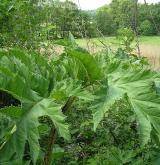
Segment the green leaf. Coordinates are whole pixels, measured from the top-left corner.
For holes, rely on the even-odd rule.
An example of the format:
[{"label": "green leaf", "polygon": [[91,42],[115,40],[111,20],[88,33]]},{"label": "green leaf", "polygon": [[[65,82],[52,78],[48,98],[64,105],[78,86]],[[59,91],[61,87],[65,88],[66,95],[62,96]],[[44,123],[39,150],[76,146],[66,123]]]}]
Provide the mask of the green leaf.
[{"label": "green leaf", "polygon": [[47,61],[40,56],[37,55],[33,53],[29,54],[28,55],[25,51],[21,51],[12,49],[7,52],[5,51],[0,52],[0,89],[7,92],[11,94],[19,100],[23,101],[24,102],[32,102],[40,100],[42,96],[43,97],[49,96],[50,89],[50,87],[54,86],[51,84],[53,80],[51,79],[53,73],[52,70],[47,63]]},{"label": "green leaf", "polygon": [[59,105],[54,102],[54,100],[49,98],[51,92],[53,88],[54,77],[52,69],[47,62],[43,57],[32,52],[28,53],[28,52],[16,49],[10,49],[9,51],[0,51],[0,90],[4,91],[10,94],[21,102],[21,108],[17,107],[6,107],[1,110],[5,115],[9,116],[13,119],[18,118],[18,120],[15,120],[15,125],[14,130],[1,146],[0,155],[0,161],[3,165],[3,162],[7,162],[11,159],[15,159],[20,162],[17,163],[22,165],[22,159],[24,155],[25,146],[28,141],[30,151],[30,155],[33,163],[36,164],[37,159],[39,155],[40,148],[39,143],[39,132],[38,128],[39,124],[39,117],[44,116],[48,116],[52,121],[54,125],[60,136],[68,140],[70,137],[68,126],[65,122],[65,117],[61,111],[61,107],[64,105]]},{"label": "green leaf", "polygon": [[160,81],[157,80],[156,79],[154,83],[157,94],[159,94],[160,96]]},{"label": "green leaf", "polygon": [[58,82],[55,86],[52,92],[51,93],[51,98],[53,98],[58,101],[68,100],[66,99],[72,96],[74,96],[78,98],[86,101],[90,101],[94,99],[93,95],[91,94],[92,93],[83,88],[80,82],[75,80],[69,79],[65,79],[65,80]]},{"label": "green leaf", "polygon": [[1,113],[0,114],[0,143],[1,145],[6,141],[6,137],[11,131],[15,123],[13,122],[15,121],[10,120],[12,119],[7,116]]},{"label": "green leaf", "polygon": [[76,42],[72,33],[70,31],[69,34],[69,38],[70,46],[73,48],[77,48],[78,46]]},{"label": "green leaf", "polygon": [[1,108],[0,111],[0,113],[5,114],[7,116],[8,116],[13,119],[19,119],[21,117],[22,113],[22,108],[18,107],[11,106],[9,107]]},{"label": "green leaf", "polygon": [[68,57],[64,59],[62,65],[60,66],[62,71],[63,67],[64,67],[67,77],[68,79],[68,76],[74,79],[77,79],[86,83],[89,79],[89,75],[87,70],[82,62],[78,59],[74,57]]},{"label": "green leaf", "polygon": [[61,110],[61,106],[56,104],[52,99],[44,99],[32,106],[28,109],[26,111],[23,115],[20,121],[16,124],[17,128],[13,135],[11,136],[9,140],[3,147],[0,151],[0,162],[4,162],[14,157],[13,156],[20,158],[19,164],[21,164],[25,147],[26,141],[28,141],[30,148],[30,152],[33,163],[36,164],[36,161],[38,157],[40,149],[39,142],[39,134],[38,130],[39,122],[38,118],[42,116],[49,116],[59,133],[59,135],[65,138],[65,139],[69,139],[70,137],[69,131],[68,129],[68,125],[65,124],[65,117],[62,113]]},{"label": "green leaf", "polygon": [[[117,88],[114,86],[110,85],[109,87],[105,86],[101,87],[101,89],[97,95],[98,95],[98,97],[96,101],[94,102],[94,106],[90,107],[93,109],[93,115],[94,127],[94,131],[96,131],[96,129],[101,120],[102,120],[108,111],[115,102],[116,100],[120,100],[123,96],[123,95],[122,91]],[[105,82],[106,84],[108,83],[106,82]]]},{"label": "green leaf", "polygon": [[55,144],[53,149],[52,158],[53,159],[52,162],[54,162],[54,160],[57,160],[63,156],[65,152],[64,153],[64,149]]},{"label": "green leaf", "polygon": [[99,80],[102,78],[102,74],[100,66],[98,66],[98,64],[93,56],[88,53],[81,52],[72,50],[73,51],[68,50],[69,57],[70,56],[76,58],[83,64],[87,71],[88,75],[89,81],[92,82]]},{"label": "green leaf", "polygon": [[142,143],[142,145],[145,145],[150,139],[151,130],[155,130],[158,134],[159,138],[160,136],[160,97],[156,94],[156,90],[153,86],[155,79],[159,79],[159,75],[155,72],[143,69],[139,70],[131,68],[131,67],[126,69],[121,67],[116,67],[118,68],[114,70],[108,74],[108,85],[105,81],[106,89],[101,88],[107,93],[105,95],[103,91],[101,95],[103,99],[101,103],[103,103],[102,105],[97,108],[97,110],[95,110],[93,114],[94,118],[94,128],[96,129],[97,126],[102,119],[106,112],[109,110],[116,100],[120,100],[122,98],[126,98],[127,95],[127,99],[130,105],[131,109],[135,112],[137,120],[140,136]]},{"label": "green leaf", "polygon": [[[0,67],[0,89],[7,92],[11,94],[16,98],[19,100],[22,100],[28,102],[32,102],[31,91],[32,90],[27,89],[27,85],[25,84],[25,80],[17,74],[14,73],[10,71],[6,68],[2,67]],[[16,87],[18,86],[19,88]]]}]

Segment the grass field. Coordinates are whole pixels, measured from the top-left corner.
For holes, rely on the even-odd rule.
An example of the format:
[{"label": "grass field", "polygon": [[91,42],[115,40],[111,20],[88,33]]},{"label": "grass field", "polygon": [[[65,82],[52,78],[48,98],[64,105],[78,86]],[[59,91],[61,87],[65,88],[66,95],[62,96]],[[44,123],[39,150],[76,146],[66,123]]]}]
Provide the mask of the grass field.
[{"label": "grass field", "polygon": [[[160,36],[142,36],[138,38],[140,39],[139,40],[140,44],[145,44],[156,45],[160,45]],[[94,38],[90,39],[90,43],[91,42],[97,45],[102,46],[102,43],[100,41],[106,42],[104,43],[107,44],[118,44],[118,39],[117,41],[116,37],[107,37],[103,38]],[[82,46],[85,46],[86,43],[89,42],[88,39],[77,39],[77,43]]]},{"label": "grass field", "polygon": [[[139,40],[141,55],[148,58],[151,65],[154,69],[159,70],[160,70],[160,36],[142,36],[138,38],[140,39]],[[77,39],[77,43],[82,47],[83,47],[87,48],[90,52],[95,53],[98,51],[102,50],[104,48],[104,44],[107,46],[112,47],[110,48],[116,49],[118,46],[118,40],[115,38],[117,37],[106,37],[104,38],[83,39]],[[135,45],[135,40],[133,43],[133,48]]]}]

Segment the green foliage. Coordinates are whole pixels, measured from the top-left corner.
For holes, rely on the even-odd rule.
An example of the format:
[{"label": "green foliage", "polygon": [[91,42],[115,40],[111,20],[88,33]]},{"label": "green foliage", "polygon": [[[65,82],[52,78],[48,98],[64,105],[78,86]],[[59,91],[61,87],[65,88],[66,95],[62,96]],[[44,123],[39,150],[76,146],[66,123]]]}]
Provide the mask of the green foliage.
[{"label": "green foliage", "polygon": [[1,125],[0,130],[0,142],[1,140],[0,145],[2,145],[4,143],[9,136],[9,133],[12,129],[14,125],[14,122],[8,117],[6,116],[8,115],[0,114],[1,123],[0,124]]},{"label": "green foliage", "polygon": [[[35,1],[4,0],[0,5],[0,47],[6,47],[0,50],[0,100],[0,133],[0,164],[29,165],[43,164],[50,138],[49,132],[54,129],[58,136],[55,140],[55,146],[51,148],[52,164],[83,164],[98,165],[96,164],[113,165],[125,164],[134,165],[138,164],[150,165],[159,164],[160,150],[160,74],[147,69],[148,65],[144,58],[140,58],[131,54],[133,50],[131,46],[134,36],[132,29],[133,24],[132,19],[133,2],[127,0],[123,1],[117,0],[113,0],[109,6],[104,6],[96,11],[80,11],[75,3],[68,1],[64,2],[56,1],[45,1],[33,0]],[[96,28],[105,35],[110,35],[115,34],[118,28],[118,38],[120,42],[120,47],[115,54],[106,53],[105,51],[98,56],[93,56],[87,51],[76,44],[74,36],[78,37],[97,36]],[[40,46],[47,40],[51,40],[54,38],[60,38],[52,43],[63,46],[64,50],[63,54],[55,58],[43,56],[30,50],[33,49],[38,51]],[[138,24],[141,34],[158,34],[152,24],[152,20],[146,11],[143,5],[139,5],[140,11]],[[159,4],[154,5],[149,5],[156,23],[159,23]],[[74,103],[72,108],[67,104],[70,98],[73,98]],[[26,47],[28,50],[9,48],[15,46]],[[64,110],[68,106],[72,111]],[[52,42],[47,42],[48,48]],[[69,37],[69,40],[64,38]]]},{"label": "green foliage", "polygon": [[[66,39],[69,35],[70,31],[77,38],[96,37],[104,35],[115,35],[117,30],[121,28],[134,28],[134,1],[128,0],[114,0],[108,5],[106,5],[96,10],[90,11],[84,11],[80,10],[77,4],[73,2],[68,0],[63,2],[58,0],[54,1],[42,1],[36,0],[32,1],[18,0],[4,0],[0,5],[0,47],[11,47],[16,46],[25,48],[30,49],[39,50],[44,42],[56,39]],[[147,6],[143,4],[138,4],[138,19],[137,28],[139,29],[139,33],[143,35],[157,35],[159,27],[160,16],[159,3],[153,4]]]},{"label": "green foliage", "polygon": [[145,70],[138,69],[134,70],[130,68],[125,69],[120,67],[113,71],[114,72],[109,73],[108,82],[108,88],[106,91],[106,93],[108,97],[106,97],[106,101],[104,102],[105,108],[95,112],[94,116],[95,116],[94,120],[96,124],[95,123],[95,127],[96,127],[99,121],[102,120],[103,115],[108,111],[111,106],[116,101],[114,100],[119,100],[123,98],[124,97],[128,97],[125,99],[127,99],[131,107],[137,116],[138,125],[142,141],[142,145],[146,144],[150,139],[151,129],[156,130],[157,134],[158,132],[158,120],[156,121],[153,119],[155,115],[159,112],[158,108],[159,104],[159,99],[157,94],[155,94],[155,89],[152,87],[154,82],[154,79],[159,78],[159,74],[155,73]]},{"label": "green foliage", "polygon": [[[69,135],[68,124],[65,123],[65,116],[62,114],[61,109],[67,100],[69,96],[74,96],[80,99],[85,100],[92,100],[93,96],[86,90],[84,89],[80,82],[70,79],[66,78],[68,77],[63,77],[62,82],[57,82],[58,78],[54,72],[55,64],[51,67],[45,58],[41,56],[34,53],[27,53],[27,52],[15,49],[10,49],[12,50],[4,51],[2,50],[0,54],[1,62],[0,72],[1,78],[0,89],[5,92],[12,94],[15,98],[21,101],[21,106],[20,110],[11,107],[1,110],[1,112],[10,117],[12,120],[16,118],[15,125],[16,130],[12,132],[9,139],[1,146],[2,148],[0,154],[1,162],[9,161],[11,159],[16,159],[21,164],[23,156],[25,150],[26,142],[28,142],[30,150],[30,154],[32,162],[36,164],[40,151],[39,141],[40,137],[38,127],[40,125],[39,120],[40,117],[45,116],[49,117],[54,126],[58,132],[60,136],[66,139],[69,139]],[[80,59],[81,63],[87,71],[87,75],[91,75],[92,70],[87,69],[88,65],[97,67],[94,60],[88,53],[88,57],[91,61],[83,59]],[[91,81],[95,81],[97,77],[91,76]],[[81,54],[77,54],[75,57],[79,59]],[[71,51],[70,53],[70,58],[72,58]],[[11,146],[12,150],[9,149]]]},{"label": "green foliage", "polygon": [[69,56],[70,56],[79,60],[84,66],[88,74],[87,79],[89,80],[87,81],[93,82],[97,80],[100,80],[102,76],[101,72],[101,68],[98,65],[95,59],[88,53],[84,53],[77,51],[72,51],[74,50],[68,52]]},{"label": "green foliage", "polygon": [[[69,139],[69,133],[68,126],[64,123],[65,118],[61,111],[62,105],[58,105],[53,99],[49,98],[50,93],[53,87],[53,78],[55,78],[50,76],[53,72],[49,66],[46,60],[38,55],[34,54],[30,55],[25,52],[17,50],[11,50],[7,52],[1,52],[1,68],[0,72],[1,78],[1,83],[0,88],[4,91],[9,93],[21,101],[22,105],[21,109],[22,113],[19,114],[18,119],[15,125],[16,126],[16,130],[11,136],[6,144],[2,148],[0,156],[2,162],[10,159],[11,158],[17,159],[17,155],[20,163],[23,157],[26,141],[28,141],[32,158],[33,163],[35,164],[38,157],[40,148],[38,140],[39,140],[39,134],[37,128],[39,124],[39,117],[44,116],[48,116],[52,121],[55,127],[58,131],[60,136]],[[17,110],[13,109],[14,113],[10,113],[11,109],[10,108],[6,110],[1,110],[11,117],[17,117]],[[11,146],[13,150],[8,151]]]},{"label": "green foliage", "polygon": [[159,153],[159,149],[152,144],[148,144],[143,148],[140,147],[140,143],[138,135],[136,128],[135,115],[134,117],[133,111],[130,111],[130,107],[124,101],[120,100],[110,109],[108,116],[104,118],[100,125],[94,133],[92,126],[92,120],[91,111],[86,109],[87,105],[81,104],[80,108],[73,107],[73,111],[72,111],[67,115],[70,116],[67,121],[70,123],[72,129],[71,134],[72,134],[72,138],[71,142],[62,143],[62,142],[58,140],[57,143],[64,147],[65,151],[63,157],[56,162],[53,163],[58,164],[117,164],[122,164],[125,162],[131,165],[136,164],[143,164],[148,165],[148,162],[152,162],[149,164],[153,164],[153,162],[158,161]]},{"label": "green foliage", "polygon": [[77,82],[71,79],[66,79],[64,82],[64,80],[59,82],[58,85],[57,83],[51,93],[51,98],[53,98],[57,100],[58,101],[63,101],[67,99],[68,97],[75,96],[79,98],[80,99],[85,100],[89,100],[89,101],[93,100],[94,97],[93,97],[91,93],[90,93],[86,90],[84,90],[82,84],[79,82]]},{"label": "green foliage", "polygon": [[141,23],[139,28],[141,29],[139,30],[142,35],[147,35],[145,36],[149,35],[153,35],[154,33],[154,29],[153,24],[148,20],[146,20]]},{"label": "green foliage", "polygon": [[[31,158],[34,164],[35,164],[37,159],[39,155],[39,141],[38,143],[39,135],[38,130],[37,128],[39,124],[38,118],[42,116],[49,116],[57,129],[59,132],[60,136],[65,137],[63,138],[69,139],[69,137],[68,126],[62,121],[64,121],[64,117],[60,110],[61,106],[55,104],[53,100],[47,99],[43,99],[43,100],[37,103],[28,109],[25,109],[26,112],[21,116],[20,120],[16,124],[16,131],[12,136],[5,146],[2,149],[0,155],[2,156],[0,157],[2,162],[12,158],[17,159],[18,156],[20,159],[20,165],[21,163],[24,151],[26,140],[28,141],[30,148]],[[16,157],[13,157],[14,153],[16,153]],[[11,146],[12,150],[9,150]]]},{"label": "green foliage", "polygon": [[117,39],[118,39],[120,43],[120,47],[122,47],[122,49],[126,52],[130,53],[134,50],[133,49],[131,46],[132,41],[133,43],[134,37],[134,33],[132,29],[130,28],[120,28],[122,29],[118,29],[117,34]]},{"label": "green foliage", "polygon": [[[134,29],[135,22],[134,17],[134,15],[135,1],[129,0],[112,0],[110,4],[106,5],[105,5],[97,10],[96,17],[97,25],[98,27],[104,35],[112,35],[116,34],[116,31],[121,28],[130,28]],[[145,4],[138,3],[138,20],[137,25],[136,25],[139,31],[139,34],[146,35],[158,35],[160,26],[159,27],[160,15],[160,4],[158,3],[145,5]]]},{"label": "green foliage", "polygon": [[113,20],[113,18],[108,6],[105,6],[97,10],[96,15],[97,28],[100,30],[103,35],[111,35],[115,34],[116,29],[115,24]]},{"label": "green foliage", "polygon": [[[6,107],[0,109],[1,118],[0,129],[1,133],[0,152],[0,164],[6,162],[10,165],[14,159],[15,164],[20,164],[29,163],[36,164],[43,162],[43,157],[46,152],[48,137],[48,133],[51,128],[55,128],[59,135],[55,143],[59,145],[59,151],[53,149],[53,161],[57,164],[83,164],[96,164],[100,161],[103,164],[125,164],[142,163],[141,156],[142,154],[145,163],[158,161],[159,154],[160,134],[159,130],[160,100],[159,90],[160,74],[154,71],[148,70],[143,58],[139,58],[134,56],[129,56],[126,48],[121,52],[124,57],[127,53],[127,58],[119,58],[118,54],[108,54],[104,52],[99,56],[93,56],[78,47],[74,40],[74,36],[70,34],[70,39],[65,47],[65,52],[56,59],[49,59],[33,52],[16,49],[1,50],[0,55],[0,90],[5,93],[9,93],[15,98],[19,100],[19,105]],[[67,117],[63,114],[62,109],[71,97],[77,98],[73,106],[72,111],[67,112]],[[121,33],[121,36],[126,35],[131,43],[132,39],[129,33]],[[60,148],[64,148],[63,152]]]}]

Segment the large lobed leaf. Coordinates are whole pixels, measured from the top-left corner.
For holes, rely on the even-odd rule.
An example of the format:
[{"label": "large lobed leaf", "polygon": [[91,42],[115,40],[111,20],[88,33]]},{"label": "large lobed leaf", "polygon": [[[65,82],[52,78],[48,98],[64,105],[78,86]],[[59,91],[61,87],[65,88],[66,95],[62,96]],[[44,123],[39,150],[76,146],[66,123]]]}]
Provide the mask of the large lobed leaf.
[{"label": "large lobed leaf", "polygon": [[102,74],[101,69],[97,62],[96,62],[95,58],[88,53],[87,52],[83,52],[72,50],[70,51],[68,51],[69,56],[74,58],[81,62],[85,68],[88,74],[88,81],[92,82],[93,84],[93,82],[101,79],[102,78]]},{"label": "large lobed leaf", "polygon": [[94,106],[91,107],[93,111],[94,128],[94,130],[95,132],[98,125],[103,118],[104,116],[110,108],[115,102],[115,100],[120,100],[123,96],[123,95],[122,91],[117,88],[113,85],[107,86],[108,81],[107,83],[106,79],[104,83],[107,85],[102,85],[101,89],[95,94],[98,96],[94,103]]},{"label": "large lobed leaf", "polygon": [[38,130],[39,122],[39,117],[44,116],[48,116],[52,121],[55,127],[58,131],[60,136],[66,139],[69,139],[69,133],[68,126],[65,122],[65,117],[61,111],[62,105],[57,105],[54,100],[49,97],[51,92],[53,88],[53,82],[54,77],[52,69],[44,58],[34,53],[27,53],[27,52],[15,49],[12,49],[8,51],[0,51],[0,90],[9,93],[19,100],[21,101],[21,111],[19,115],[17,109],[18,108],[9,107],[1,110],[2,113],[4,113],[12,118],[16,118],[16,128],[14,129],[14,133],[10,136],[9,140],[4,143],[1,147],[0,154],[0,164],[6,162],[15,158],[21,164],[24,153],[26,143],[28,142],[29,145],[31,158],[34,164],[36,163],[40,148],[39,143],[39,134]]},{"label": "large lobed leaf", "polygon": [[[8,51],[4,51],[0,52],[0,90],[11,94],[21,102],[21,106],[16,108],[16,107],[7,107],[1,111],[15,120],[16,117],[14,130],[9,137],[1,147],[0,152],[0,164],[6,162],[16,160],[17,164],[22,164],[22,161],[24,154],[26,144],[30,145],[29,146],[31,159],[35,165],[40,151],[39,140],[40,138],[38,130],[39,122],[39,117],[44,116],[48,116],[52,121],[54,125],[60,136],[66,139],[69,139],[69,133],[68,126],[65,122],[65,117],[61,111],[62,104],[59,105],[55,102],[63,103],[63,104],[67,101],[68,97],[74,96],[80,99],[89,101],[93,99],[93,97],[88,90],[84,89],[81,82],[86,80],[86,74],[87,76],[87,80],[91,82],[98,80],[100,75],[96,75],[96,73],[100,73],[96,71],[97,67],[96,61],[90,56],[92,55],[87,54],[87,62],[85,59],[83,54],[83,59],[79,60],[79,57],[68,56],[64,58],[61,65],[54,64],[50,66],[46,59],[34,53],[30,53],[16,49],[12,49]],[[72,73],[77,66],[79,63],[79,68],[72,75]],[[58,66],[60,66],[60,73],[58,70]],[[92,74],[92,69],[95,71]],[[59,60],[59,64],[61,63]]]},{"label": "large lobed leaf", "polygon": [[95,83],[100,80],[101,80],[102,76],[102,72],[101,68],[95,58],[87,52],[85,52],[78,50],[73,50],[67,49],[67,53],[62,54],[59,59],[53,62],[54,72],[55,75],[58,81],[60,81],[67,78],[77,79],[84,83],[82,84],[85,85],[91,85]]},{"label": "large lobed leaf", "polygon": [[145,145],[150,139],[152,129],[159,138],[160,136],[160,98],[156,91],[154,87],[154,82],[160,78],[158,74],[155,72],[143,69],[135,69],[131,67],[129,67],[126,69],[120,65],[108,73],[108,82],[102,83],[103,86],[106,86],[106,88],[102,87],[102,91],[100,94],[101,102],[98,104],[96,103],[97,106],[93,113],[94,121],[94,129],[96,129],[98,125],[103,118],[104,116],[111,107],[115,102],[117,100],[127,98],[128,102],[130,105],[131,109],[135,112],[138,124],[139,134],[140,132],[140,137],[142,141],[142,145]]},{"label": "large lobed leaf", "polygon": [[14,158],[19,160],[19,164],[22,164],[22,160],[25,148],[26,142],[28,141],[30,147],[30,151],[33,163],[36,164],[37,159],[39,155],[40,148],[39,143],[39,134],[38,130],[39,122],[39,117],[43,116],[47,116],[51,119],[54,124],[55,127],[58,131],[60,136],[64,137],[65,139],[69,139],[70,137],[68,126],[64,123],[65,117],[61,111],[61,106],[57,104],[51,99],[44,99],[25,110],[25,112],[21,118],[16,124],[16,130],[10,138],[9,140],[3,147],[0,151],[0,163],[2,163],[9,160]]},{"label": "large lobed leaf", "polygon": [[78,81],[71,79],[64,79],[64,80],[57,83],[52,91],[50,96],[52,97],[50,98],[53,98],[58,101],[62,101],[67,100],[67,98],[72,96],[76,97],[81,100],[90,101],[94,99],[94,97],[91,92],[90,92],[84,88],[83,88],[82,84]]},{"label": "large lobed leaf", "polygon": [[[30,53],[30,54],[24,51],[16,49],[12,49],[6,52],[4,51],[0,52],[0,82],[0,86],[1,90],[10,91],[10,93],[16,96],[16,99],[18,96],[18,99],[26,101],[34,101],[38,99],[40,98],[37,96],[45,97],[49,95],[49,86],[51,86],[51,77],[53,77],[53,73],[46,60],[42,57],[41,56],[34,53]],[[18,86],[19,88],[16,87]]]}]

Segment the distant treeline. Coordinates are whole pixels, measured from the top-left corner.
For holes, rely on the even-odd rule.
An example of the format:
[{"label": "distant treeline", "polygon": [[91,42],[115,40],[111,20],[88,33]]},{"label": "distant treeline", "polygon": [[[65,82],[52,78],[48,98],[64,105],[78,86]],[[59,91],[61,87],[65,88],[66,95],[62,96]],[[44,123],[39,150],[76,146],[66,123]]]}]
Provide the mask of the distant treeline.
[{"label": "distant treeline", "polygon": [[[112,0],[112,2],[108,5],[106,5],[100,8],[96,11],[96,20],[98,28],[104,35],[112,35],[116,33],[117,29],[126,27],[130,27],[134,29],[135,23],[135,1],[131,0]],[[160,3],[156,3],[158,4],[138,4],[138,8],[136,13],[137,15],[137,29],[140,35],[156,35],[159,33],[160,27]]]},{"label": "distant treeline", "polygon": [[[64,38],[68,36],[70,30],[76,38],[87,37],[94,37],[102,35],[115,35],[118,28],[129,27],[134,28],[135,21],[134,20],[134,13],[135,5],[133,0],[114,0],[108,5],[103,6],[95,11],[82,11],[79,6],[71,1],[67,0],[64,2],[57,0],[32,0],[28,1],[24,0],[5,0],[0,3],[0,46],[9,45],[22,45],[28,47],[35,45],[38,42],[60,38]],[[139,34],[144,35],[158,35],[160,27],[160,3],[156,4],[152,4],[147,6],[143,4],[138,4],[138,23],[137,27]]]}]

